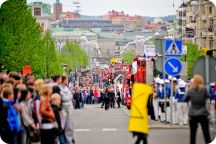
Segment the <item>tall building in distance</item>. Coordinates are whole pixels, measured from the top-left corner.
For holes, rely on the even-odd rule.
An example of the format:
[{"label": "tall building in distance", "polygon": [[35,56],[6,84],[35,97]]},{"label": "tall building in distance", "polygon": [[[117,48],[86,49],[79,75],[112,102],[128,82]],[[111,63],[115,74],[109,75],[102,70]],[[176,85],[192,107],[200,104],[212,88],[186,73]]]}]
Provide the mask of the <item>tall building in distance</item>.
[{"label": "tall building in distance", "polygon": [[53,18],[54,22],[55,20],[59,20],[62,13],[62,3],[60,3],[60,0],[56,0],[56,3],[53,4]]},{"label": "tall building in distance", "polygon": [[216,9],[214,5],[211,1],[207,0],[198,0],[198,9],[196,15],[196,43],[202,48],[215,49],[216,45],[216,39],[215,41],[216,35],[216,31],[215,33],[216,27]]},{"label": "tall building in distance", "polygon": [[34,2],[30,4],[32,10],[32,14],[36,20],[40,25],[40,28],[42,32],[49,30],[50,30],[51,22],[52,15],[51,12],[51,5],[47,3],[39,2]]}]

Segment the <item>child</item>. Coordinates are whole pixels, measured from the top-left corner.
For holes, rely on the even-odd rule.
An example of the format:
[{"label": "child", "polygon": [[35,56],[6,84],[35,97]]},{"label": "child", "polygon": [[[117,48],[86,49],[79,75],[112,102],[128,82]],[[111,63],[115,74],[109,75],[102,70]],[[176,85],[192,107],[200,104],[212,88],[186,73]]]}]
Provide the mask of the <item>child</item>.
[{"label": "child", "polygon": [[1,118],[0,119],[0,125],[1,123],[0,129],[1,127],[0,132],[2,140],[7,143],[12,144],[16,143],[17,139],[16,135],[17,135],[20,130],[21,124],[20,119],[18,113],[15,108],[14,105],[14,99],[13,88],[11,84],[6,84],[2,86],[1,94],[2,98],[2,105],[3,105]]},{"label": "child", "polygon": [[62,126],[60,112],[61,100],[61,96],[59,94],[55,93],[51,95],[51,106],[54,112],[56,121],[57,121],[58,126],[59,138],[60,144],[64,144],[65,142],[64,138],[64,134]]}]

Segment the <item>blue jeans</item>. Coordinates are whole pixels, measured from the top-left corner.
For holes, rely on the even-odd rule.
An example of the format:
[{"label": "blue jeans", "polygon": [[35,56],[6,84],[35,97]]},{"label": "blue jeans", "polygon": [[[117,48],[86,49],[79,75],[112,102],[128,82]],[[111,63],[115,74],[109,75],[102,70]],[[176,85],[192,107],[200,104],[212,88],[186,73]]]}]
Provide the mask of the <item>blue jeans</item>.
[{"label": "blue jeans", "polygon": [[65,138],[64,134],[62,134],[59,136],[59,140],[60,144],[65,144]]},{"label": "blue jeans", "polygon": [[94,97],[94,104],[97,104],[98,102],[98,97]]}]

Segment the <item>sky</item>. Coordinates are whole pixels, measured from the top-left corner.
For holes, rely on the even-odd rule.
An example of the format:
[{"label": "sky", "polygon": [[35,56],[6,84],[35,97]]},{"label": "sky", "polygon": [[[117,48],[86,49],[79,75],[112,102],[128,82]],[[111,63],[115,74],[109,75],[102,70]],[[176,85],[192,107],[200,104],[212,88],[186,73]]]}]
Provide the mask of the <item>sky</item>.
[{"label": "sky", "polygon": [[[80,3],[81,14],[93,16],[102,15],[106,14],[108,11],[112,10],[123,11],[127,14],[131,15],[152,16],[156,17],[159,16],[164,16],[176,14],[175,13],[182,0],[60,0],[60,1],[63,5],[63,11],[71,11],[75,9],[75,6],[73,6],[73,2],[75,1],[79,1]],[[32,2],[39,1],[49,3],[52,5],[56,0],[28,0],[28,2]],[[4,0],[0,0],[0,5],[2,4]],[[173,1],[175,6],[174,8],[173,6]]]}]

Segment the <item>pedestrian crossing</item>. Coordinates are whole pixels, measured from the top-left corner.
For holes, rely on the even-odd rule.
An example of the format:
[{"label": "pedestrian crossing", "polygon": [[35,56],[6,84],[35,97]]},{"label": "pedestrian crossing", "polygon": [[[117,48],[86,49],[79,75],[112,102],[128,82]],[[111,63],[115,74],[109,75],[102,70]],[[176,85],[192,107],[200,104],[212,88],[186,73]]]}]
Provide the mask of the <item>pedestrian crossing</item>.
[{"label": "pedestrian crossing", "polygon": [[[118,129],[117,128],[102,128],[102,129],[100,129],[99,131],[102,131],[102,132],[115,132],[115,131],[118,131]],[[92,129],[76,129],[74,130],[75,132],[90,132],[93,131]],[[94,131],[96,131],[94,130]]]}]

